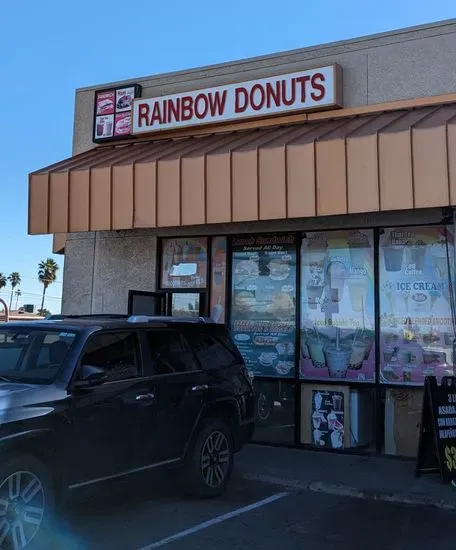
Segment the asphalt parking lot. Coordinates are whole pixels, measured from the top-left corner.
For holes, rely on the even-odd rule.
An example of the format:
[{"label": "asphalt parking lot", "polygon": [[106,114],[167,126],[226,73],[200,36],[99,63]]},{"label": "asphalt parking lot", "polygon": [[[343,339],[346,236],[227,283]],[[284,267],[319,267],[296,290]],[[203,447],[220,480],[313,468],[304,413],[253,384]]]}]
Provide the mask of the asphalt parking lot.
[{"label": "asphalt parking lot", "polygon": [[431,509],[411,507],[304,492],[287,492],[279,487],[243,479],[237,471],[226,494],[216,500],[202,501],[183,497],[171,481],[156,480],[146,483],[133,483],[107,488],[103,493],[71,505],[65,515],[58,547],[65,550],[151,550],[155,548],[178,550],[253,548],[274,550],[278,548],[316,550],[365,550],[428,550],[435,545],[440,550],[453,550],[456,537],[456,517],[454,513]]}]

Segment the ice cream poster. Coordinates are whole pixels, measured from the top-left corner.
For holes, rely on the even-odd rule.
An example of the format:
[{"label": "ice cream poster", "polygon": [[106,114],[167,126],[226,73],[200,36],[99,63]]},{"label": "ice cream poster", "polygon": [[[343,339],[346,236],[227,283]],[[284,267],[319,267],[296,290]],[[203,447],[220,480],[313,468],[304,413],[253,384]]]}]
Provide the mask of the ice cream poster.
[{"label": "ice cream poster", "polygon": [[247,368],[257,376],[293,377],[295,372],[296,326],[296,237],[292,235],[264,235],[258,236],[235,237],[232,242],[232,258],[231,327],[235,341],[246,363]]},{"label": "ice cream poster", "polygon": [[454,241],[452,233],[442,226],[385,229],[380,238],[380,257],[379,262],[380,278],[380,369],[382,382],[392,384],[422,385],[426,375],[434,375],[440,380],[443,375],[453,375],[453,348],[454,332],[450,301],[450,280],[449,273],[453,271],[454,255]]},{"label": "ice cream poster", "polygon": [[301,316],[300,373],[303,378],[319,380],[331,378],[352,380],[362,382],[371,382],[375,380],[374,284],[373,232],[368,230],[307,233],[302,243],[301,258]]}]

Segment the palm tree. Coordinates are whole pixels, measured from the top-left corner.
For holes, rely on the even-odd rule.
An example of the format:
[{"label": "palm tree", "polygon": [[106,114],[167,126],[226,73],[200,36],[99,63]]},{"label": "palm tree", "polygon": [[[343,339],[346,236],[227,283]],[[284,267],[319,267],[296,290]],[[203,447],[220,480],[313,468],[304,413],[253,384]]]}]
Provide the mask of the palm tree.
[{"label": "palm tree", "polygon": [[18,309],[18,304],[19,298],[21,295],[21,291],[19,288],[18,291],[17,289],[15,293],[16,295],[16,312]]},{"label": "palm tree", "polygon": [[16,286],[20,285],[21,281],[20,273],[16,272],[12,272],[8,277],[8,281],[10,282],[12,290],[11,291],[10,302],[9,307],[11,311],[12,305],[13,297]]},{"label": "palm tree", "polygon": [[2,273],[0,273],[0,290],[7,286],[7,277]]},{"label": "palm tree", "polygon": [[46,260],[40,262],[38,268],[38,279],[43,285],[43,292],[41,305],[40,312],[44,309],[45,294],[48,287],[51,284],[56,280],[59,267],[55,261],[51,258],[47,258]]}]

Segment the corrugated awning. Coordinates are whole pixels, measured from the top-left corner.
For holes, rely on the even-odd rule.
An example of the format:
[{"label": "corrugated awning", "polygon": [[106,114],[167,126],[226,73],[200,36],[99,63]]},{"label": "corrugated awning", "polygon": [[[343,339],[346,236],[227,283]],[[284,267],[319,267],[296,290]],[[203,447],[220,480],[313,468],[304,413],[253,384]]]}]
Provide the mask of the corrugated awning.
[{"label": "corrugated awning", "polygon": [[31,174],[29,184],[29,234],[39,234],[164,227],[294,218],[456,205],[456,103],[406,110],[278,127],[170,140],[134,142],[97,148]]}]

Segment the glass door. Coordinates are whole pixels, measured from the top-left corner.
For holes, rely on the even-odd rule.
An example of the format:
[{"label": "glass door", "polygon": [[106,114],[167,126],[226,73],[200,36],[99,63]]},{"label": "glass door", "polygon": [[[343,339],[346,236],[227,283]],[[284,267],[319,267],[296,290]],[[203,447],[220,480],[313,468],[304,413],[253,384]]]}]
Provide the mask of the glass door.
[{"label": "glass door", "polygon": [[206,294],[205,292],[174,292],[169,293],[168,306],[168,314],[175,317],[195,317],[206,316],[207,303]]}]

